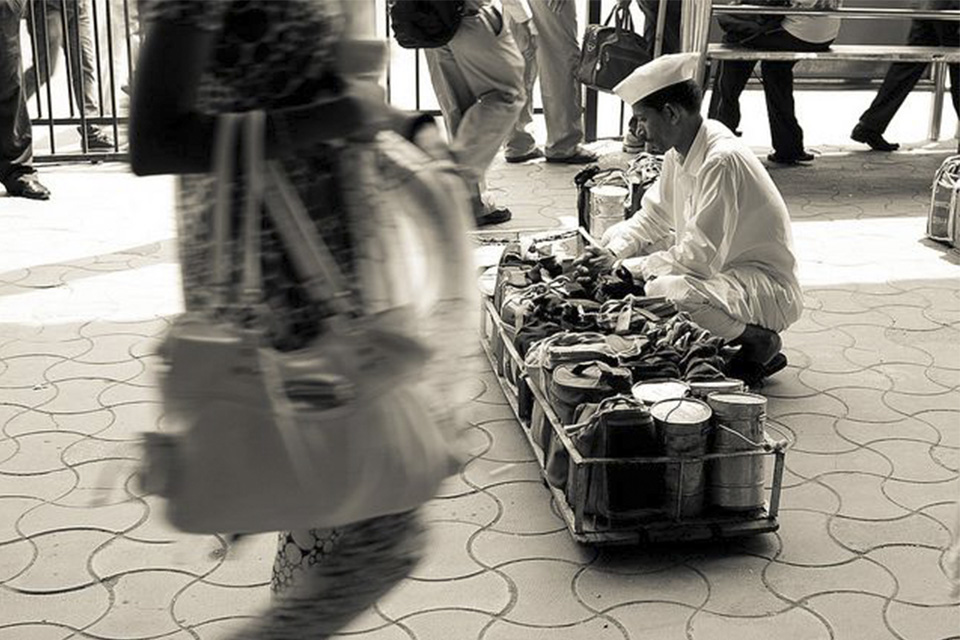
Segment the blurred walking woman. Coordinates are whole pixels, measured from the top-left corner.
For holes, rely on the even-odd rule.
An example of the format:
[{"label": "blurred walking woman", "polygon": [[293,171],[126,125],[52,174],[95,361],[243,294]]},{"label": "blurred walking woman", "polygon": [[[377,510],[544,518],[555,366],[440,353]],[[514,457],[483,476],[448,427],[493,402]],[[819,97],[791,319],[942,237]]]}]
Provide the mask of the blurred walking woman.
[{"label": "blurred walking woman", "polygon": [[[392,277],[413,272],[389,261],[402,259],[403,234],[392,235],[390,243],[382,242],[383,231],[371,226],[373,215],[349,206],[345,194],[354,181],[344,174],[344,157],[352,152],[345,140],[352,136],[369,140],[376,129],[389,128],[415,142],[429,156],[437,157],[446,151],[431,120],[405,118],[387,108],[376,85],[356,81],[344,66],[357,64],[356,51],[344,56],[342,34],[349,31],[350,19],[341,9],[358,10],[366,2],[333,0],[142,0],[141,9],[147,29],[137,70],[130,138],[133,170],[139,175],[177,174],[177,219],[186,311],[202,311],[211,305],[210,275],[207,271],[214,186],[211,161],[217,114],[255,110],[266,111],[266,156],[280,161],[299,194],[318,233],[364,305],[373,296],[363,276],[369,264]],[[273,572],[274,605],[240,638],[325,638],[339,630],[411,571],[423,552],[424,528],[416,510],[339,527],[282,533]],[[269,337],[278,351],[298,349],[323,332],[324,310],[309,300],[269,220],[264,222],[261,240],[262,290],[269,313]],[[433,313],[418,325],[435,357],[417,380],[436,384],[430,399],[447,402],[453,377],[445,366],[455,363],[462,345],[463,318]],[[444,279],[444,269],[433,269],[419,277]],[[466,220],[469,210],[465,194],[463,208],[454,212]],[[234,191],[243,191],[242,177],[237,176]],[[380,245],[369,247],[379,232]],[[417,293],[418,282],[407,291]]]}]

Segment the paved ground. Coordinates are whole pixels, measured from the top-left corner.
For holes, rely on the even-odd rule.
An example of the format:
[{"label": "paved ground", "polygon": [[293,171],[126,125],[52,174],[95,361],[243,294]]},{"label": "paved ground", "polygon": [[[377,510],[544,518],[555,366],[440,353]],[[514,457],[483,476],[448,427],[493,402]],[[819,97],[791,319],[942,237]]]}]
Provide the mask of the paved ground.
[{"label": "paved ground", "polygon": [[[540,481],[535,463],[481,356],[465,364],[477,390],[470,417],[477,455],[428,507],[434,537],[429,559],[402,585],[354,624],[345,636],[362,640],[674,640],[815,640],[960,639],[960,601],[950,596],[941,557],[958,516],[960,445],[960,273],[957,255],[922,239],[932,175],[947,152],[944,145],[883,155],[828,148],[812,168],[771,170],[792,210],[806,296],[805,316],[784,338],[791,365],[766,388],[773,434],[789,440],[779,533],[728,543],[598,550],[573,543]],[[58,640],[67,638],[215,640],[268,604],[267,584],[274,543],[270,535],[226,552],[220,538],[182,536],[164,523],[157,500],[137,494],[130,481],[138,432],[164,427],[157,403],[154,348],[170,314],[178,311],[169,180],[132,178],[121,165],[45,169],[43,176],[57,196],[47,204],[0,198],[0,595],[0,640]],[[536,164],[496,167],[490,182],[518,215],[513,227],[548,227],[567,223],[574,217],[573,169]]]}]

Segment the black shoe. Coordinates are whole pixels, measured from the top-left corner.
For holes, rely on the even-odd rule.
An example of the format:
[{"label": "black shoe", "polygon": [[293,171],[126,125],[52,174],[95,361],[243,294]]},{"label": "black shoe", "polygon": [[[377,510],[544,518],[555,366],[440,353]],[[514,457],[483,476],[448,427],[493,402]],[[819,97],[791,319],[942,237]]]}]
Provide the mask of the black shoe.
[{"label": "black shoe", "polygon": [[814,155],[804,151],[800,155],[791,157],[781,156],[774,152],[767,155],[767,160],[774,163],[786,165],[797,165],[811,162],[815,159]]},{"label": "black shoe", "polygon": [[[115,149],[115,144],[113,138],[102,129],[98,127],[88,127],[86,135],[87,149],[91,151],[111,151]],[[82,130],[78,126],[78,131],[83,136]]]},{"label": "black shoe", "polygon": [[508,209],[504,207],[493,207],[475,216],[476,227],[481,227],[508,222],[512,217],[512,212]]},{"label": "black shoe", "polygon": [[782,352],[778,352],[771,360],[764,364],[732,361],[728,366],[725,373],[728,377],[742,380],[749,388],[756,388],[762,385],[764,380],[782,370],[788,365],[788,360]]},{"label": "black shoe", "polygon": [[850,137],[855,141],[866,144],[874,150],[879,151],[890,152],[898,150],[900,146],[898,143],[893,143],[886,141],[880,133],[866,128],[861,124],[857,124],[852,131]]},{"label": "black shoe", "polygon": [[598,155],[595,153],[586,149],[578,148],[574,153],[568,156],[558,157],[547,157],[546,161],[549,163],[570,164],[578,165],[579,164],[589,164],[597,161]]},{"label": "black shoe", "polygon": [[521,163],[540,158],[542,158],[544,154],[539,148],[534,148],[533,150],[523,155],[512,157],[505,157],[505,161],[508,163]]},{"label": "black shoe", "polygon": [[7,179],[3,181],[4,186],[9,196],[40,200],[49,200],[51,193],[45,186],[40,183],[36,173],[32,172],[27,172]]}]

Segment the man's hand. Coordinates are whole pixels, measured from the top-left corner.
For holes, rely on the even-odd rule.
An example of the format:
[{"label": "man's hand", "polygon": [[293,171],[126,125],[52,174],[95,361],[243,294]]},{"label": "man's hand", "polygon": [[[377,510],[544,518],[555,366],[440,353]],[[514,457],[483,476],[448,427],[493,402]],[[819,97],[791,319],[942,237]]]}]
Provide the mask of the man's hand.
[{"label": "man's hand", "polygon": [[607,249],[593,246],[590,246],[585,249],[584,253],[579,256],[575,262],[577,272],[584,274],[596,274],[605,273],[611,271],[616,261],[616,257],[613,252]]}]

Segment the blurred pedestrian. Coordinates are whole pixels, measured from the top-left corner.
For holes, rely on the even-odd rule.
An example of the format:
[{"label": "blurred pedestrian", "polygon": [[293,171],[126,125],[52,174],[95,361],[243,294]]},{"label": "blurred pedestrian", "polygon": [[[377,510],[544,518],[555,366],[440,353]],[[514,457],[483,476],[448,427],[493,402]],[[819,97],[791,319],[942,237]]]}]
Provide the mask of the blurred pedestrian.
[{"label": "blurred pedestrian", "polygon": [[[584,164],[596,161],[597,155],[581,146],[583,135],[581,99],[581,83],[575,78],[580,54],[577,32],[576,0],[504,0],[503,5],[513,35],[524,58],[524,85],[526,100],[505,146],[505,158],[508,163],[518,163],[546,156],[547,163]],[[534,111],[533,90],[538,74],[547,136],[544,150],[539,149],[531,132]]]},{"label": "blurred pedestrian", "polygon": [[430,76],[444,119],[453,152],[472,185],[475,219],[479,227],[508,221],[513,216],[508,208],[496,205],[486,191],[485,174],[522,110],[525,102],[524,77],[524,60],[501,11],[492,0],[466,0],[463,19],[453,38],[445,45],[425,50]]},{"label": "blurred pedestrian", "polygon": [[[47,83],[56,70],[60,57],[61,49],[67,53],[72,94],[86,118],[95,118],[101,115],[101,105],[96,72],[96,62],[91,21],[92,0],[30,0],[31,6],[27,12],[28,30],[32,38],[36,55],[33,66],[25,72],[24,84],[27,101],[35,95],[40,85]],[[85,128],[78,126],[78,132],[84,138],[88,149],[102,151],[111,150],[115,147],[113,138],[98,125],[88,122]]]},{"label": "blurred pedestrian", "polygon": [[[772,16],[746,16],[736,20],[737,29],[725,28],[724,42],[753,49],[784,51],[826,51],[836,38],[840,28],[840,17],[787,15],[779,19]],[[796,117],[793,93],[793,71],[796,61],[762,60],[760,63],[773,151],[766,157],[771,162],[788,165],[812,162],[816,157],[805,149],[802,129]],[[717,68],[708,114],[712,118],[724,123],[734,132],[738,131],[741,116],[739,100],[756,64],[757,60],[721,60]],[[822,10],[836,10],[842,0],[788,0],[789,7]],[[750,27],[750,18],[759,18],[755,27]],[[775,6],[780,2],[767,3]],[[741,29],[740,25],[749,25]]]},{"label": "blurred pedestrian", "polygon": [[[896,151],[900,145],[888,141],[882,136],[894,116],[929,66],[927,62],[895,62],[890,65],[882,84],[870,106],[862,115],[851,133],[852,139],[870,146],[874,151]],[[907,44],[913,46],[960,47],[960,23],[953,20],[928,20],[916,19],[911,21]],[[960,116],[960,64],[949,64],[950,90],[954,110]],[[960,0],[927,0],[919,8],[929,11],[960,10]]]},{"label": "blurred pedestrian", "polygon": [[50,197],[50,191],[41,184],[32,165],[32,131],[23,88],[20,24],[27,7],[26,0],[0,0],[0,180],[10,196],[44,200]]},{"label": "blurred pedestrian", "polygon": [[[363,307],[390,301],[398,288],[417,293],[416,303],[424,307],[430,295],[452,295],[449,270],[431,269],[417,282],[407,282],[413,271],[397,258],[416,249],[392,229],[372,227],[384,217],[376,215],[377,194],[357,194],[349,171],[365,143],[384,126],[415,140],[425,154],[451,161],[432,118],[409,118],[386,107],[380,87],[351,79],[371,72],[359,62],[372,44],[344,41],[352,24],[350,13],[366,9],[356,0],[286,0],[145,0],[140,7],[147,30],[135,79],[131,125],[131,163],[137,175],[177,174],[177,215],[185,310],[215,316],[218,289],[209,270],[215,185],[211,157],[220,115],[262,109],[266,118],[265,154],[282,167],[322,241]],[[409,574],[424,552],[425,529],[417,509],[346,525],[282,532],[273,572],[274,605],[235,637],[264,639],[329,638]],[[264,217],[260,242],[264,316],[273,349],[292,352],[317,343],[326,334],[330,309],[314,300],[268,216]],[[442,391],[455,383],[451,371],[462,335],[450,336],[460,312],[452,296],[450,306],[425,318],[414,316],[434,359],[416,377],[443,411],[453,410]],[[449,193],[449,217],[465,215],[468,207],[462,181],[455,181],[460,188]],[[247,185],[239,175],[230,189],[243,197]],[[441,234],[437,229],[404,229],[405,234]],[[376,58],[379,64],[386,51],[379,41]],[[230,287],[239,288],[239,274],[235,274]],[[353,199],[366,195],[362,207]]]}]

